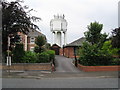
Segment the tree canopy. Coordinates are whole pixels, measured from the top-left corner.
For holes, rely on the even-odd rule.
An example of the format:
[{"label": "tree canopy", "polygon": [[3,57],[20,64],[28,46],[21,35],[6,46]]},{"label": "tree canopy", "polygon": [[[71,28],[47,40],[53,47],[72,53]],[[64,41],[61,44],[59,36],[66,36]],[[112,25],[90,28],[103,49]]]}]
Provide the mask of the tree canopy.
[{"label": "tree canopy", "polygon": [[[9,34],[19,32],[17,31],[25,33],[29,32],[29,29],[39,29],[38,26],[32,23],[32,20],[36,18],[32,18],[35,16],[30,16],[29,13],[25,12],[24,8],[22,7],[18,1],[13,1],[15,2],[11,1],[13,2],[8,2],[2,1],[2,19],[3,31],[5,31]],[[37,18],[35,19],[41,19],[39,18],[35,17]]]},{"label": "tree canopy", "polygon": [[99,24],[99,23],[95,21],[95,22],[92,23],[91,21],[90,25],[88,25],[87,29],[88,27],[88,31],[84,33],[85,36],[87,41],[91,43],[93,46],[93,44],[97,44],[105,41],[105,40],[107,36],[104,32],[104,34],[101,33],[103,26],[103,24]]},{"label": "tree canopy", "polygon": [[112,36],[112,46],[116,48],[120,48],[120,27],[115,29],[112,31],[113,38]]},{"label": "tree canopy", "polygon": [[46,43],[47,42],[45,37],[41,35],[40,37],[40,35],[36,38],[35,43],[37,46],[36,46],[34,51],[37,53],[41,52],[39,53],[41,53],[43,48],[42,48]]},{"label": "tree canopy", "polygon": [[31,28],[32,30],[36,29],[39,29],[39,27],[33,23],[33,21],[38,20],[40,20],[40,18],[33,16],[30,15],[30,9],[29,12],[26,12],[24,7],[21,5],[19,0],[17,1],[8,2],[3,0],[1,1],[2,7],[2,33],[3,47],[3,51],[6,51],[7,47],[7,41],[8,41],[7,39],[8,35],[18,33],[16,32],[21,32],[25,34],[27,34]]}]

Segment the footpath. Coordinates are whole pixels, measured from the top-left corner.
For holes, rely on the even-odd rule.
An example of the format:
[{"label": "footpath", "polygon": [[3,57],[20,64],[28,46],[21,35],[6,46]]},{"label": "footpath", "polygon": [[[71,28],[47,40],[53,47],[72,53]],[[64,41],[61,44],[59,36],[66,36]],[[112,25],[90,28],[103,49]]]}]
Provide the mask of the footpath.
[{"label": "footpath", "polygon": [[41,70],[36,71],[38,70],[34,71],[36,70],[30,71],[20,71],[6,70],[2,71],[2,77],[5,78],[37,78],[35,79],[44,78],[73,78],[84,77],[88,77],[103,78],[118,78],[118,76],[119,72],[117,71],[104,71],[100,72],[102,71],[98,72],[86,72],[82,71],[75,67],[72,63],[72,59],[63,57],[64,56],[56,56],[55,59],[56,57],[55,64],[56,64],[55,67],[56,68],[55,71],[51,72],[53,71],[39,71]]}]

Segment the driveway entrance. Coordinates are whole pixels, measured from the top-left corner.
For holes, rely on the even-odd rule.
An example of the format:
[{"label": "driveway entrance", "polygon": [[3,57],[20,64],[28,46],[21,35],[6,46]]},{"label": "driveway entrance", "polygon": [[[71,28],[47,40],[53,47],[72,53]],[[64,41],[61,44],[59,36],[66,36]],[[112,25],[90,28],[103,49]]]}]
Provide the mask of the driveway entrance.
[{"label": "driveway entrance", "polygon": [[80,70],[73,65],[72,60],[71,58],[67,58],[63,56],[56,55],[55,57],[56,61],[55,60],[56,67],[56,71],[54,72],[62,72],[67,73],[65,72],[69,73],[67,72],[73,73],[77,73],[82,72]]}]

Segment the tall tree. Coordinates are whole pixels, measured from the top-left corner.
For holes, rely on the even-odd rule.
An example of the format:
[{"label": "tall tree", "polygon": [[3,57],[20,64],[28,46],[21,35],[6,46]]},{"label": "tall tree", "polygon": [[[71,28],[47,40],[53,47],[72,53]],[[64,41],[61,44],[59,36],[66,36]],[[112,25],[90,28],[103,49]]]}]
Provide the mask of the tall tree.
[{"label": "tall tree", "polygon": [[[120,49],[120,27],[115,29],[114,29],[112,33],[112,46],[115,48],[119,48]],[[118,52],[120,58],[120,50]]]},{"label": "tall tree", "polygon": [[103,27],[103,24],[99,24],[99,23],[95,21],[95,22],[89,24],[91,25],[88,25],[87,29],[88,27],[88,31],[84,33],[85,36],[87,41],[91,43],[92,45],[95,44],[99,44],[97,43],[101,44],[99,43],[104,42],[107,36],[106,34],[101,34],[101,31]]},{"label": "tall tree", "polygon": [[35,52],[37,53],[41,53],[43,48],[42,48],[46,43],[47,42],[45,36],[41,36],[43,35],[40,36],[40,34],[36,39],[35,42],[35,43],[37,46],[35,48]]},{"label": "tall tree", "polygon": [[21,32],[25,34],[27,34],[29,31],[29,29],[39,29],[37,25],[33,24],[33,21],[38,20],[40,20],[40,18],[33,16],[30,15],[30,12],[26,12],[20,3],[19,0],[15,1],[9,2],[3,0],[1,1],[2,5],[2,31],[3,47],[3,51],[6,51],[7,49],[7,40],[8,42],[7,38],[9,35],[14,34],[17,32]]},{"label": "tall tree", "polygon": [[116,48],[120,48],[120,27],[115,29],[114,29],[112,33],[112,46]]}]

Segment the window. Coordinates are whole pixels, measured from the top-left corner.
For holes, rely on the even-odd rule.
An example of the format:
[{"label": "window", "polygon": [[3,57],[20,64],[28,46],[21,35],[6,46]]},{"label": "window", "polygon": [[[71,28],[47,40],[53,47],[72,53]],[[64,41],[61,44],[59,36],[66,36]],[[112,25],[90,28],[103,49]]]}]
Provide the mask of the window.
[{"label": "window", "polygon": [[36,38],[32,37],[30,39],[30,44],[35,44],[35,39]]},{"label": "window", "polygon": [[34,51],[34,47],[30,47],[30,51],[34,52],[32,51]]}]

